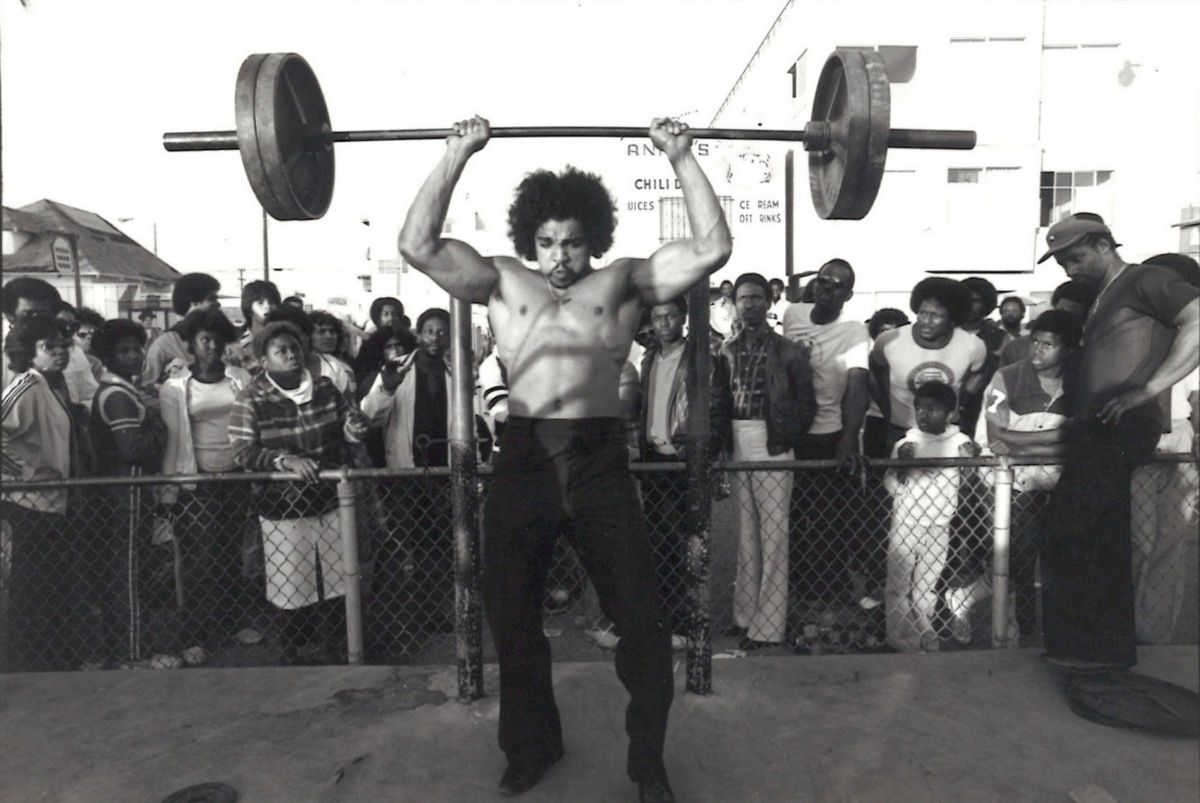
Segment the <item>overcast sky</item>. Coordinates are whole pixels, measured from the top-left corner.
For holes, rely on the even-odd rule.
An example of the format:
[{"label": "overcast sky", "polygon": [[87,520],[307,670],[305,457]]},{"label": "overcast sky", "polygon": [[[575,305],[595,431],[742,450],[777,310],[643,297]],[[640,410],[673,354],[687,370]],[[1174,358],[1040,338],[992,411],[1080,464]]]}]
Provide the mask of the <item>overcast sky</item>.
[{"label": "overcast sky", "polygon": [[[241,267],[261,269],[261,217],[236,152],[167,154],[160,145],[163,131],[233,129],[233,89],[238,66],[250,52],[294,51],[305,56],[320,80],[335,129],[444,126],[478,111],[497,125],[646,125],[654,115],[676,115],[705,126],[785,3],[781,0],[514,0],[492,1],[155,0],[0,0],[0,88],[3,105],[3,204],[15,208],[45,197],[100,213],[149,248],[156,223],[160,256],[182,270],[228,271]],[[396,256],[394,236],[413,193],[440,153],[440,142],[338,145],[336,190],[331,210],[319,223],[271,224],[271,263],[304,268],[361,265],[368,247],[374,258]],[[464,180],[464,192],[510,194],[512,172],[570,161],[591,167],[598,144],[576,139],[568,143],[502,142],[489,146],[490,165],[475,166]]]}]

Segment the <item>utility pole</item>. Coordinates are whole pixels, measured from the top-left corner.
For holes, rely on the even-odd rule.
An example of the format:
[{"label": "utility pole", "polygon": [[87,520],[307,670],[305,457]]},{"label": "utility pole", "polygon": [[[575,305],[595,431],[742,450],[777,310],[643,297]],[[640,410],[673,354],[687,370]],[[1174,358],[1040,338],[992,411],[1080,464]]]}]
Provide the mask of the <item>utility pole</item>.
[{"label": "utility pole", "polygon": [[245,268],[238,268],[239,278],[239,290],[244,290],[244,284],[245,286],[244,278]]}]

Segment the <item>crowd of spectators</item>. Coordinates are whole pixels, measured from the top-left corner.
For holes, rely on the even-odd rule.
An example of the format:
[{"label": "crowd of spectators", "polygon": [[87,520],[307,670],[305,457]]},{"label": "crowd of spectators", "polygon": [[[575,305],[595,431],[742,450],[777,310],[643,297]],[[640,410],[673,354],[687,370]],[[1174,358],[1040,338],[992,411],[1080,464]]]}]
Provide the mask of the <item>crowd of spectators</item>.
[{"label": "crowd of spectators", "polygon": [[[318,471],[352,466],[403,469],[447,466],[451,420],[450,313],[437,308],[421,311],[412,325],[399,298],[377,298],[363,328],[281,295],[272,282],[252,281],[242,289],[238,327],[220,307],[220,283],[204,273],[182,275],[172,291],[173,325],[159,333],[149,317],[111,320],[65,303],[49,283],[23,276],[4,285],[3,475],[6,481],[277,471],[293,477],[252,486],[243,482],[108,486],[85,496],[54,488],[5,493],[1,504],[11,540],[7,662],[20,668],[63,668],[64,645],[86,643],[86,665],[105,666],[142,658],[148,550],[166,544],[174,554],[174,627],[152,648],[193,664],[248,623],[229,613],[258,597],[275,607],[283,662],[346,660],[341,600],[346,588],[335,488],[316,481]],[[737,513],[736,579],[731,632],[748,651],[785,643],[790,601],[840,597],[885,610],[887,643],[895,650],[933,650],[946,635],[933,615],[940,605],[966,612],[989,592],[984,582],[947,591],[943,582],[963,488],[991,477],[971,468],[901,464],[883,474],[864,471],[870,459],[931,460],[989,454],[1037,458],[1067,456],[1079,429],[1079,366],[1100,283],[1076,274],[1055,289],[1047,309],[1025,323],[1032,300],[1000,293],[986,278],[925,277],[910,291],[909,312],[883,307],[862,322],[844,314],[855,288],[855,270],[846,260],[830,259],[803,284],[748,272],[711,290],[708,333],[689,331],[686,298],[648,308],[620,387],[631,459],[661,464],[688,460],[691,356],[698,347],[711,350],[708,459],[782,465],[730,476]],[[366,598],[369,621],[445,633],[453,624],[453,553],[448,490],[398,502],[365,492],[366,509],[382,539],[372,547],[375,586],[403,586],[402,594]],[[685,472],[643,474],[647,518],[676,647],[688,632]],[[476,418],[481,460],[491,459],[507,417],[507,372],[494,347],[476,354]],[[1015,628],[1026,636],[1038,627],[1033,574],[1042,522],[1014,512]],[[1159,278],[1141,302],[1147,316],[1166,314],[1162,289],[1196,288],[1200,267],[1181,255],[1162,255],[1125,271]],[[1196,453],[1195,374],[1180,385],[1193,413],[1186,430],[1163,418],[1153,434]],[[1014,488],[1019,494],[1050,493],[1063,473],[1058,466],[1017,467]],[[845,511],[868,508],[870,528],[848,526]],[[791,460],[827,460],[821,470],[792,471]]]}]

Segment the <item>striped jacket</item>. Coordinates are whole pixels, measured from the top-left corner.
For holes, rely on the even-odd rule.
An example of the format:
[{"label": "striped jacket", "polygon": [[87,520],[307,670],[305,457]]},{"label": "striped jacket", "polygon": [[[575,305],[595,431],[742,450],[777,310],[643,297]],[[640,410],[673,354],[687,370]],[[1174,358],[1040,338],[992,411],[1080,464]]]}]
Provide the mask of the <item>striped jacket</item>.
[{"label": "striped jacket", "polygon": [[[275,471],[282,457],[295,456],[315,460],[321,469],[335,469],[347,464],[346,440],[355,440],[345,429],[349,407],[346,398],[327,377],[313,376],[312,400],[298,405],[276,387],[264,371],[258,375],[240,392],[231,412],[229,432],[236,462],[246,471]],[[289,519],[321,515],[337,508],[336,488],[330,483],[320,483],[314,486],[298,481],[268,483],[258,497],[260,515],[269,519]]]},{"label": "striped jacket", "polygon": [[[73,422],[70,410],[43,375],[34,368],[15,375],[2,394],[2,475],[5,480],[30,480],[39,469],[51,471],[63,478],[71,477],[79,463]],[[3,494],[5,500],[36,511],[66,514],[68,493],[64,490],[45,490]]]}]

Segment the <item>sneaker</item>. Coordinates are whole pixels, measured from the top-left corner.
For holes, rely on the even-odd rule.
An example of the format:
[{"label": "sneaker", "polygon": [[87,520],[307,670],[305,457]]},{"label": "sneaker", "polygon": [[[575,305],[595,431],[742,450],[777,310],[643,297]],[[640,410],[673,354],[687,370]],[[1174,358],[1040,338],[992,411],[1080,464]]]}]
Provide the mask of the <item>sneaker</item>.
[{"label": "sneaker", "polygon": [[264,635],[258,630],[250,626],[239,631],[234,635],[234,640],[240,644],[245,645],[252,645],[260,643],[264,639]]},{"label": "sneaker", "polygon": [[672,634],[671,639],[671,646],[673,651],[681,651],[687,649],[687,636],[680,634]]},{"label": "sneaker", "polygon": [[544,610],[548,613],[559,613],[571,607],[572,602],[570,594],[568,590],[561,588],[555,588],[550,591],[544,605]]},{"label": "sneaker", "polygon": [[619,637],[609,629],[598,629],[590,629],[585,631],[585,636],[594,642],[603,649],[615,649],[619,641]]},{"label": "sneaker", "polygon": [[197,666],[203,664],[209,659],[206,650],[201,646],[197,645],[187,648],[182,652],[180,657],[187,666]]},{"label": "sneaker", "polygon": [[149,661],[149,667],[155,670],[174,669],[178,669],[182,667],[184,662],[181,658],[175,655],[163,653],[164,654],[155,654]]},{"label": "sneaker", "polygon": [[970,643],[972,639],[970,612],[967,602],[968,589],[963,588],[949,589],[945,596],[946,606],[951,613],[950,629],[953,636],[958,642],[965,645]]}]

